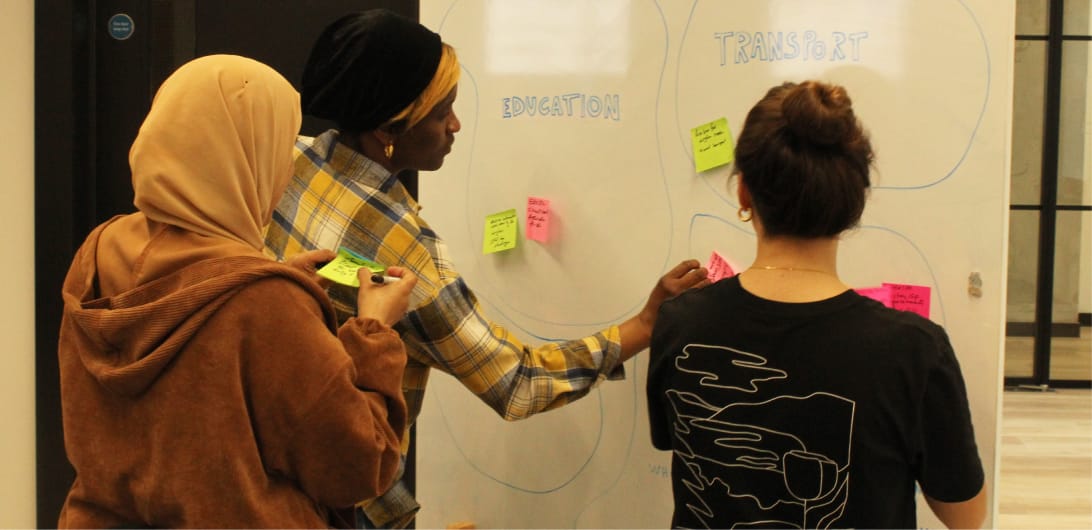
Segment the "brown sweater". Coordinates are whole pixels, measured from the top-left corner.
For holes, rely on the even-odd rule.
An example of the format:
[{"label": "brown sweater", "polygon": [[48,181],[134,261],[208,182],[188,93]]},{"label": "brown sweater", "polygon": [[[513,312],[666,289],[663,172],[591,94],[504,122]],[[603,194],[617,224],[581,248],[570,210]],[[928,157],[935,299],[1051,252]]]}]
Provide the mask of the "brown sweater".
[{"label": "brown sweater", "polygon": [[[346,525],[346,509],[387,489],[397,472],[406,413],[400,386],[406,357],[399,335],[376,321],[352,319],[337,330],[331,306],[320,287],[296,270],[257,256],[219,257],[196,260],[111,297],[99,295],[99,227],[75,256],[64,286],[65,309],[58,343],[66,453],[78,473],[60,516],[58,527],[317,527]],[[193,242],[184,235],[160,238],[158,251]]]}]

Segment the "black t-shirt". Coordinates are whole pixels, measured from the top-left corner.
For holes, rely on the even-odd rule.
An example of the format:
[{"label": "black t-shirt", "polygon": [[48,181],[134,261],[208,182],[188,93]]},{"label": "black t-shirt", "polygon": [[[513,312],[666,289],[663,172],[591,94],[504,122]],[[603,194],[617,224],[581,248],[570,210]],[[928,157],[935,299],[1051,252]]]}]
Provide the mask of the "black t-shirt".
[{"label": "black t-shirt", "polygon": [[675,506],[672,526],[686,528],[916,528],[915,483],[928,495],[944,502],[967,501],[979,492],[984,480],[960,369],[944,329],[919,315],[890,309],[851,290],[821,302],[781,303],[756,297],[742,288],[736,276],[690,292],[663,303],[652,337],[647,392],[653,445],[672,452],[672,478]]}]

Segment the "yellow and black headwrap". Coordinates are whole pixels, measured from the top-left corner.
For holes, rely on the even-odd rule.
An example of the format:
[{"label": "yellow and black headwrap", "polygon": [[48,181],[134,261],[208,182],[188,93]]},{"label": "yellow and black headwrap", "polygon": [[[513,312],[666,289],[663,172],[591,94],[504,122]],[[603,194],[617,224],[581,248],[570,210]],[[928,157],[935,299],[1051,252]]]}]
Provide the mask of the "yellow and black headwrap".
[{"label": "yellow and black headwrap", "polygon": [[[385,9],[374,9],[344,16],[328,26],[316,40],[305,68],[301,85],[301,104],[304,112],[315,117],[335,122],[343,131],[369,131],[391,122],[406,119],[409,127],[426,114],[457,82],[459,70],[452,48],[442,43],[440,36],[417,22]],[[437,97],[433,97],[444,85],[450,85]]]}]

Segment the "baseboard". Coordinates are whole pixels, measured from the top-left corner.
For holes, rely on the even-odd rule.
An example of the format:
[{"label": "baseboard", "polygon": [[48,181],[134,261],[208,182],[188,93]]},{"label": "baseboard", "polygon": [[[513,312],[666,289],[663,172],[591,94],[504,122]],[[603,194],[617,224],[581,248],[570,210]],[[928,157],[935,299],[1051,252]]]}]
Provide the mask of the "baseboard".
[{"label": "baseboard", "polygon": [[[1006,336],[1015,337],[1029,337],[1034,336],[1037,324],[1033,322],[1006,322]],[[1051,327],[1051,337],[1060,337],[1073,338],[1080,337],[1080,328],[1082,324],[1075,322],[1070,322],[1066,323],[1053,323]]]},{"label": "baseboard", "polygon": [[1092,313],[1078,313],[1078,321],[1080,325],[1085,327],[1092,326]]}]

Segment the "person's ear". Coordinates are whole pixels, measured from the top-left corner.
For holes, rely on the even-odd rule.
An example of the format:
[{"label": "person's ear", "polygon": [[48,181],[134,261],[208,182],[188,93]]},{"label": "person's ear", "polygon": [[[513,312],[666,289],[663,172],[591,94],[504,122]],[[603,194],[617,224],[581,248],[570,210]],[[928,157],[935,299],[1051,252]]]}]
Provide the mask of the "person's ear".
[{"label": "person's ear", "polygon": [[397,139],[397,135],[392,133],[389,127],[385,125],[365,134],[370,134],[375,140],[384,157],[388,160],[392,158],[394,151],[394,144]]},{"label": "person's ear", "polygon": [[380,145],[385,146],[393,144],[397,138],[397,135],[390,131],[390,129],[386,126],[382,126],[370,132],[378,141]]},{"label": "person's ear", "polygon": [[742,173],[737,173],[735,177],[737,181],[737,196],[740,207],[749,210],[753,209],[753,202],[749,190],[746,186],[742,177]]}]

